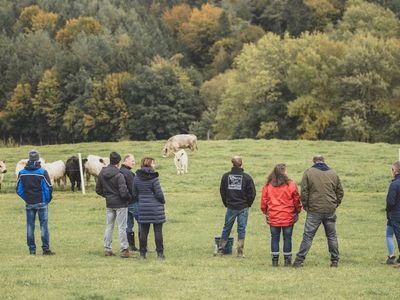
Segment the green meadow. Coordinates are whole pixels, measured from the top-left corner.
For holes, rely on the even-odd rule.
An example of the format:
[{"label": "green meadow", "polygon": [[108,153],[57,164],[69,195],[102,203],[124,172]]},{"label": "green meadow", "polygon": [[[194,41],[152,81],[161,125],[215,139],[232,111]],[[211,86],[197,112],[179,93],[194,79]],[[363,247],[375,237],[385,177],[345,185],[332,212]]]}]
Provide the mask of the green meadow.
[{"label": "green meadow", "polygon": [[[30,146],[0,148],[0,159],[6,160],[8,169],[0,194],[0,299],[243,299],[398,299],[398,281],[400,270],[385,265],[386,254],[385,237],[386,215],[384,211],[387,187],[390,181],[390,164],[397,160],[399,145],[319,141],[245,140],[227,141],[200,141],[198,152],[189,152],[189,174],[177,176],[172,158],[161,158],[162,141],[150,142],[87,143],[36,147]],[[94,193],[94,180],[89,182],[86,195],[70,192],[70,184],[54,188],[54,197],[49,207],[49,226],[52,251],[57,252],[55,257],[45,257],[40,254],[29,257],[26,242],[26,225],[24,203],[15,193],[15,163],[25,157],[32,148],[37,149],[47,162],[67,158],[80,152],[84,156],[91,154],[106,156],[111,151],[134,154],[138,165],[143,156],[155,157],[162,187],[166,197],[167,222],[164,226],[165,262],[157,261],[155,253],[148,253],[148,260],[126,259],[103,256],[103,237],[105,226],[105,200]],[[276,163],[285,162],[288,166],[289,176],[299,184],[304,170],[310,166],[312,156],[317,153],[324,154],[327,164],[339,172],[345,191],[345,197],[337,212],[337,229],[341,258],[339,269],[330,268],[329,254],[323,228],[318,231],[310,252],[302,269],[284,268],[281,259],[279,268],[271,268],[269,229],[263,219],[259,208],[261,190],[267,175]],[[253,177],[257,187],[257,196],[250,212],[245,245],[245,259],[239,259],[232,255],[213,257],[214,237],[221,234],[225,210],[219,196],[219,185],[222,174],[231,169],[230,157],[236,153],[243,157],[245,171]],[[294,230],[293,253],[297,252],[301,240],[305,217],[303,212]],[[115,227],[113,245],[116,252],[120,249]],[[41,245],[38,223],[35,231],[38,251]],[[149,247],[154,250],[154,241],[152,233],[149,238]],[[237,240],[236,224],[231,235]]]}]

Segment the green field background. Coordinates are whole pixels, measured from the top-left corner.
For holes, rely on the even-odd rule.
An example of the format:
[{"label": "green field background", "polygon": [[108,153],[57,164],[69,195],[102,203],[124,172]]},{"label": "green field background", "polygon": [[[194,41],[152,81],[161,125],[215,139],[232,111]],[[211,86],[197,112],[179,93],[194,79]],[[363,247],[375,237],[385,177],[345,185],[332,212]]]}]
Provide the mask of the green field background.
[{"label": "green field background", "polygon": [[[398,282],[400,271],[384,264],[386,257],[385,234],[386,221],[385,206],[386,191],[390,180],[390,164],[397,160],[399,145],[357,143],[353,142],[257,140],[235,140],[231,141],[200,141],[198,152],[189,152],[189,174],[177,176],[172,158],[161,158],[162,141],[147,142],[89,143],[35,147],[31,146],[0,148],[0,159],[6,160],[8,168],[0,194],[0,299],[236,299],[398,299]],[[33,147],[49,162],[67,158],[80,152],[84,156],[91,154],[106,156],[112,151],[135,154],[137,165],[143,156],[155,157],[162,187],[166,197],[167,222],[164,227],[165,261],[157,261],[155,253],[149,253],[147,260],[125,259],[103,256],[103,237],[105,226],[105,200],[94,193],[94,181],[89,182],[86,195],[71,192],[69,182],[67,187],[55,187],[53,200],[49,207],[49,225],[52,250],[57,254],[53,257],[29,256],[26,244],[26,225],[24,203],[15,193],[15,163],[24,158]],[[336,170],[341,178],[345,192],[344,200],[337,212],[337,228],[341,258],[339,269],[331,269],[323,228],[319,229],[303,269],[271,268],[269,227],[264,223],[259,207],[261,190],[267,175],[276,163],[286,162],[290,178],[300,183],[303,171],[311,165],[312,156],[317,153],[324,155],[328,165]],[[258,194],[250,212],[245,245],[246,259],[239,259],[234,256],[213,257],[214,237],[221,234],[225,210],[219,196],[219,185],[222,174],[231,168],[230,158],[234,155],[242,155],[244,163],[243,168],[254,178]],[[300,244],[305,217],[303,212],[294,230],[293,252],[297,251]],[[113,243],[114,251],[118,252],[118,237],[115,229]],[[37,245],[40,250],[40,232],[37,224],[35,233]],[[154,249],[153,234],[149,236],[150,248]],[[237,240],[236,224],[231,235]]]}]

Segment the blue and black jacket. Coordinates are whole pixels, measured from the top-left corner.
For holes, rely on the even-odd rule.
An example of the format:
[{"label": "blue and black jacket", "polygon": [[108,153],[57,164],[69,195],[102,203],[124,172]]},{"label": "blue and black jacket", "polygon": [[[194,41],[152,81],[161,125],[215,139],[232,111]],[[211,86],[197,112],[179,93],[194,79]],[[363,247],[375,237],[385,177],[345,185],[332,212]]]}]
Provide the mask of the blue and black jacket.
[{"label": "blue and black jacket", "polygon": [[16,189],[17,194],[28,204],[35,204],[42,203],[47,204],[51,202],[52,196],[52,187],[50,179],[48,173],[45,169],[41,167],[40,162],[36,161],[34,162],[28,161],[27,165],[24,169],[19,172],[18,177]]},{"label": "blue and black jacket", "polygon": [[391,183],[389,187],[389,188],[386,201],[386,210],[388,215],[388,219],[391,220],[395,221],[400,222],[400,174],[397,174]]}]

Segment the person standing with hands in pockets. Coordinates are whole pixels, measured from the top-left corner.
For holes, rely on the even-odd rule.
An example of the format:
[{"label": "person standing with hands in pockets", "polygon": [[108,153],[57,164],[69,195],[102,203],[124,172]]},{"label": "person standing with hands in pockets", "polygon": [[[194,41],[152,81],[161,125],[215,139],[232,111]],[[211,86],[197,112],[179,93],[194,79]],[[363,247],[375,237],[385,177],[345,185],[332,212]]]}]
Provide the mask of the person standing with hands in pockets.
[{"label": "person standing with hands in pockets", "polygon": [[263,188],[261,198],[261,209],[270,227],[271,237],[271,244],[272,266],[277,267],[279,259],[279,247],[280,235],[282,231],[284,244],[283,246],[284,266],[291,266],[292,248],[292,235],[294,224],[297,220],[302,207],[297,187],[295,182],[288,178],[287,169],[286,165],[282,163],[276,165],[268,177],[267,182]]}]

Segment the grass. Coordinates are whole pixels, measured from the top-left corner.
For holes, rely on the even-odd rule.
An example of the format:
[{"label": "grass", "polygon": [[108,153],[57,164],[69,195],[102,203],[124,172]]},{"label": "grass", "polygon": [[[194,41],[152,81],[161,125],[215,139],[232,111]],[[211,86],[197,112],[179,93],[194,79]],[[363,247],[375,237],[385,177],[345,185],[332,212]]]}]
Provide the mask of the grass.
[{"label": "grass", "polygon": [[[105,226],[105,201],[94,193],[94,182],[90,182],[86,195],[70,192],[68,188],[56,187],[49,211],[49,225],[52,249],[58,254],[53,257],[29,256],[26,244],[24,202],[15,195],[14,167],[17,161],[26,157],[32,146],[14,148],[0,147],[0,158],[7,161],[8,170],[0,194],[0,255],[0,299],[210,299],[215,298],[286,299],[398,299],[397,282],[399,271],[383,264],[386,258],[385,235],[386,216],[384,211],[386,192],[390,178],[390,164],[397,159],[398,145],[345,142],[326,142],[263,140],[237,140],[233,141],[199,141],[199,152],[189,153],[189,174],[177,177],[171,158],[161,159],[162,142],[89,143],[35,147],[48,162],[60,159],[65,160],[76,153],[106,155],[113,149],[123,154],[133,152],[138,162],[145,155],[154,155],[167,202],[166,206],[167,222],[164,227],[164,236],[166,261],[158,262],[152,252],[146,261],[132,259],[124,260],[118,257],[103,257],[103,237]],[[259,206],[259,195],[266,176],[277,162],[287,162],[290,177],[299,183],[304,170],[311,165],[311,157],[316,153],[324,154],[328,164],[339,172],[345,191],[345,197],[337,212],[338,217],[337,226],[341,259],[339,269],[329,269],[329,255],[322,227],[317,234],[303,269],[271,268],[269,230],[263,221]],[[241,260],[233,256],[218,258],[212,257],[214,236],[220,236],[225,210],[219,198],[219,183],[222,174],[230,169],[230,157],[235,154],[243,155],[245,170],[254,177],[258,193],[249,217],[245,248],[246,259]],[[301,239],[305,216],[303,212],[294,230],[293,252],[297,252]],[[36,227],[36,242],[40,250],[40,230]],[[118,237],[115,229],[113,247],[118,250]],[[153,236],[150,235],[150,248],[154,248]],[[236,239],[236,224],[232,236]]]}]

